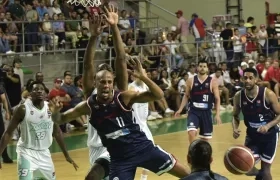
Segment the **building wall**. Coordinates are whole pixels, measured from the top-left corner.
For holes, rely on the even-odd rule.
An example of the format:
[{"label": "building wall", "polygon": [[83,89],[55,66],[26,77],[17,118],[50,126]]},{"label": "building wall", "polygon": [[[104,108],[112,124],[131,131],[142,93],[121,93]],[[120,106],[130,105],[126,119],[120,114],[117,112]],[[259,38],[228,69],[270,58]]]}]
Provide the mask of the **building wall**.
[{"label": "building wall", "polygon": [[[212,17],[216,15],[224,15],[226,11],[226,0],[150,0],[154,3],[172,12],[176,12],[179,9],[183,11],[185,18],[190,19],[191,13],[196,13],[205,20],[208,24],[212,24]],[[243,18],[246,20],[248,16],[252,16],[256,18],[255,25],[266,24],[265,9],[265,0],[242,0],[243,12]],[[157,14],[161,17],[162,16],[169,21],[176,23],[176,17],[172,16],[173,15],[168,15],[160,9],[154,6],[151,6],[151,11],[156,14]],[[280,13],[280,0],[268,0],[270,3],[270,12],[275,13]],[[231,0],[231,2],[235,2],[235,0]],[[232,10],[232,14],[235,12]]]}]

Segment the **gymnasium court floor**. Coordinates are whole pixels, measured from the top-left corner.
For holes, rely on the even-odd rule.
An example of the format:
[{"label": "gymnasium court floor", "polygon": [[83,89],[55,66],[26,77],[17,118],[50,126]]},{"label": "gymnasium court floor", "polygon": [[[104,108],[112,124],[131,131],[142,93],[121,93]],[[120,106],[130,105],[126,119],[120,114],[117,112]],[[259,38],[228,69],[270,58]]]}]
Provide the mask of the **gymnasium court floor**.
[{"label": "gymnasium court floor", "polygon": [[[50,149],[53,153],[53,160],[55,165],[57,178],[59,180],[83,180],[89,168],[88,151],[86,145],[87,135],[83,133],[73,133],[64,138],[67,146],[70,151],[71,158],[81,167],[76,172],[71,164],[67,163],[57,144],[54,142]],[[176,156],[179,161],[185,165],[187,165],[186,160],[187,149],[188,145],[187,141],[186,124],[186,117],[182,117],[177,119],[173,118],[153,121],[149,122],[150,128],[154,136],[155,142],[167,151]],[[240,179],[241,180],[253,180],[253,177],[237,176],[230,174],[225,168],[223,164],[223,155],[227,148],[236,144],[243,144],[245,135],[245,127],[242,121],[241,125],[242,135],[238,140],[234,140],[232,136],[232,131],[230,122],[232,119],[231,113],[226,111],[221,113],[223,124],[221,125],[215,125],[213,138],[211,142],[213,149],[213,156],[214,160],[212,166],[212,170],[221,174],[232,180]],[[11,165],[3,164],[3,168],[0,171],[0,179],[7,180],[17,180],[16,162]],[[278,150],[272,169],[273,179],[280,179],[280,172],[278,168],[280,164],[280,154]],[[168,180],[179,179],[172,176],[165,174],[159,177],[151,173],[147,176],[149,180],[159,180],[161,179]],[[9,146],[9,154],[11,154],[14,160],[16,159],[15,146],[15,142]],[[136,180],[140,179],[141,168],[137,170]]]}]

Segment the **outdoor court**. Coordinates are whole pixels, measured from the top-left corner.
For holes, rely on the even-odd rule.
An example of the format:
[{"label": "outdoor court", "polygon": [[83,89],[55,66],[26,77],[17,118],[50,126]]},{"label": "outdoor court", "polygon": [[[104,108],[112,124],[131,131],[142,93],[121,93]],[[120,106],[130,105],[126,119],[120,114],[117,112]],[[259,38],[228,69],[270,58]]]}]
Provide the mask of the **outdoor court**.
[{"label": "outdoor court", "polygon": [[[53,153],[53,160],[55,165],[57,178],[59,180],[83,180],[89,168],[88,151],[86,147],[86,141],[87,135],[83,133],[73,133],[65,138],[66,143],[72,158],[80,167],[76,172],[70,163],[66,161],[55,141],[50,149]],[[186,117],[177,119],[170,119],[158,120],[149,122],[150,128],[154,136],[155,142],[167,151],[175,155],[178,160],[185,165],[187,165],[186,158],[188,143],[187,144],[186,121]],[[242,121],[241,126],[242,134],[238,140],[233,139],[232,134],[232,130],[230,122],[232,117],[230,112],[222,112],[221,117],[222,115],[223,124],[218,126],[215,125],[213,138],[211,142],[213,149],[213,159],[212,170],[225,176],[231,180],[241,179],[242,180],[253,180],[255,177],[237,176],[233,175],[226,170],[223,164],[223,159],[224,153],[228,147],[237,144],[243,144],[245,133],[245,127]],[[10,165],[3,164],[3,168],[0,171],[0,180],[17,180],[16,161],[14,164]],[[278,167],[280,166],[280,155],[278,150],[278,152],[272,167],[272,171],[273,179],[280,179],[280,172]],[[179,179],[172,176],[165,174],[159,177],[151,172],[148,177],[149,180],[168,180]],[[12,156],[16,160],[15,145],[11,144],[8,151]],[[138,169],[135,180],[139,180],[141,169]]]}]

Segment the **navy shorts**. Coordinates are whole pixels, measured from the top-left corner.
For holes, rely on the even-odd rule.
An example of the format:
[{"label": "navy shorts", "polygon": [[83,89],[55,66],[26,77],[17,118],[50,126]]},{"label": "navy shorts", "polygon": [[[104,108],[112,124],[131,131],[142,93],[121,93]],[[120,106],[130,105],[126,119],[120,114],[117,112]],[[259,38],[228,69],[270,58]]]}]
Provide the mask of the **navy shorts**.
[{"label": "navy shorts", "polygon": [[197,129],[200,129],[199,135],[203,138],[209,139],[212,138],[213,126],[212,110],[199,110],[191,109],[188,111],[187,126],[187,131],[191,131],[193,130],[197,131]]},{"label": "navy shorts", "polygon": [[275,157],[278,143],[279,133],[277,132],[278,133],[274,133],[266,137],[265,136],[259,137],[261,136],[248,136],[247,134],[245,141],[245,146],[249,148],[253,152],[255,159],[260,158],[260,160],[269,164],[271,164],[273,161]]},{"label": "navy shorts", "polygon": [[176,163],[176,159],[170,154],[166,152],[158,146],[155,146],[152,144],[134,156],[130,158],[122,159],[115,160],[111,158],[109,180],[134,180],[137,167],[141,167],[151,171],[159,175],[169,171],[174,167]]}]

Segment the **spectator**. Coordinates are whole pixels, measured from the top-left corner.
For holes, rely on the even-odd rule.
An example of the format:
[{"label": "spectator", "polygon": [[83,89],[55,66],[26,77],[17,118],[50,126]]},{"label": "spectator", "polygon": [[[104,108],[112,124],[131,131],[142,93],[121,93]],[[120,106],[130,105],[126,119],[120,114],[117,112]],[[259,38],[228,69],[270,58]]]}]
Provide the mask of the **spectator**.
[{"label": "spectator", "polygon": [[[35,81],[39,82],[44,83],[44,76],[42,72],[37,72],[35,75]],[[44,85],[46,84],[43,84],[45,89],[46,94],[49,94],[49,89]]]},{"label": "spectator", "polygon": [[55,48],[56,45],[57,47],[58,41],[58,36],[57,36],[53,33],[53,29],[51,21],[50,23],[49,14],[45,12],[42,25],[40,29],[40,33],[42,46],[40,49],[40,51],[51,50],[51,47]]},{"label": "spectator", "polygon": [[130,32],[130,30],[131,28],[129,19],[127,19],[127,12],[126,10],[122,10],[121,13],[120,20],[119,18],[118,26],[120,30],[121,35],[122,35],[124,40],[126,40],[128,32],[129,34]]},{"label": "spectator", "polygon": [[13,69],[15,74],[19,75],[20,79],[21,87],[22,90],[24,86],[24,74],[22,69],[21,68],[22,62],[21,60],[17,55],[14,59],[13,64],[13,68],[15,69]]},{"label": "spectator", "polygon": [[72,42],[72,48],[75,49],[76,47],[76,42],[78,41],[77,37],[80,30],[80,27],[79,22],[77,18],[77,12],[74,11],[72,12],[71,13],[70,21],[67,21],[66,24],[66,38],[70,38]]},{"label": "spectator", "polygon": [[231,60],[232,60],[234,55],[233,48],[233,44],[231,40],[231,37],[233,37],[232,25],[231,23],[227,23],[226,25],[226,29],[225,29],[221,32],[220,37],[224,38],[223,39],[223,45],[227,58],[226,57],[227,63],[229,66],[227,67],[231,67],[230,64]]},{"label": "spectator", "polygon": [[26,39],[27,51],[34,51],[36,50],[36,46],[38,43],[38,36],[37,38],[38,30],[39,30],[38,23],[35,21],[38,21],[38,15],[37,11],[32,9],[32,5],[31,4],[27,4],[26,9],[26,20],[30,22],[28,23],[27,23],[25,28],[26,31],[25,36],[26,34]]},{"label": "spectator", "polygon": [[244,25],[245,21],[243,19],[239,21],[239,27],[238,28],[240,36],[242,36],[246,35],[247,31],[246,33],[246,27]]},{"label": "spectator", "polygon": [[136,30],[136,28],[138,25],[139,21],[135,11],[133,9],[130,13],[129,18],[128,18],[130,23],[130,27],[135,30]]},{"label": "spectator", "polygon": [[59,78],[55,78],[54,81],[54,88],[52,89],[51,90],[48,96],[48,99],[51,100],[55,98],[59,98],[59,99],[63,104],[63,106],[69,106],[69,103],[71,100],[70,96],[61,88],[62,81],[63,80]]},{"label": "spectator", "polygon": [[52,23],[52,28],[53,28],[52,30],[58,38],[58,48],[61,49],[65,49],[66,36],[65,32],[65,28],[64,25],[66,24],[57,17],[62,16],[61,12],[60,14],[53,14],[53,19],[54,21]]},{"label": "spectator", "polygon": [[57,0],[54,0],[52,4],[52,7],[49,9],[51,9],[49,13],[50,17],[53,17],[54,14],[58,14],[62,13],[62,12],[58,3]]},{"label": "spectator", "polygon": [[14,3],[10,4],[8,8],[10,13],[12,14],[12,18],[16,21],[20,21],[24,20],[25,15],[25,11],[23,7],[20,4],[20,0],[15,0]]},{"label": "spectator", "polygon": [[[78,36],[78,40],[76,46],[76,47],[80,49],[84,49],[86,48],[89,41],[88,31],[89,30],[85,27],[82,28],[82,32],[81,36]],[[79,74],[83,74],[83,62],[84,58],[85,50],[80,50],[82,51],[78,51],[78,58]]]},{"label": "spectator", "polygon": [[258,33],[259,40],[258,42],[260,46],[260,52],[263,53],[263,52],[266,48],[266,46],[265,46],[268,36],[266,29],[266,27],[263,23],[260,27],[260,29]]},{"label": "spectator", "polygon": [[177,27],[176,30],[175,34],[178,35],[179,35],[179,39],[182,44],[183,49],[184,47],[184,52],[188,54],[190,56],[192,55],[191,51],[190,51],[187,43],[188,41],[187,42],[187,37],[189,34],[189,23],[183,16],[183,11],[179,10],[175,13],[178,19]]},{"label": "spectator", "polygon": [[[221,62],[225,60],[226,59],[226,55],[224,49],[222,45],[223,41],[223,38],[220,36],[221,32],[222,29],[220,25],[217,25],[215,28],[215,30],[213,34],[213,54],[214,52],[213,56],[215,57],[215,61],[217,65]],[[210,51],[212,51],[211,49]]]},{"label": "spectator", "polygon": [[250,17],[247,18],[247,23],[246,23],[243,25],[247,28],[252,28],[250,27],[254,26],[254,18],[250,16]]},{"label": "spectator", "polygon": [[267,71],[266,75],[264,79],[264,81],[268,81],[270,84],[270,86],[274,91],[278,98],[279,96],[279,90],[280,84],[279,86],[280,77],[279,64],[278,60],[275,60],[272,65],[272,66],[269,67]]},{"label": "spectator", "polygon": [[48,11],[45,5],[45,4],[44,0],[39,0],[39,5],[40,6],[36,7],[37,14],[38,12],[39,21],[43,21],[43,20],[45,16],[45,14],[48,14]]},{"label": "spectator", "polygon": [[244,52],[243,51],[243,43],[241,39],[241,37],[239,33],[239,30],[236,28],[234,28],[234,34],[232,38],[233,44],[234,57],[233,55],[234,64],[239,65],[240,65],[241,61],[242,61]]},{"label": "spectator", "polygon": [[34,83],[34,80],[32,79],[28,79],[27,83],[26,84],[25,88],[22,92],[21,96],[23,100],[27,99],[29,96],[30,98],[29,93],[27,89],[30,85],[33,81]]},{"label": "spectator", "polygon": [[205,53],[201,46],[201,45],[204,40],[206,36],[206,30],[205,30],[207,26],[204,20],[198,17],[199,16],[195,13],[193,14],[192,15],[192,20],[190,22],[190,27],[191,31],[195,38],[195,41],[197,45],[199,48],[199,52],[203,55],[205,55]]},{"label": "spectator", "polygon": [[11,12],[7,11],[5,17],[6,17],[7,27],[5,34],[5,39],[9,40],[8,41],[13,43],[13,51],[15,52],[17,51],[18,39],[18,35],[17,37],[18,31],[18,29],[11,16]]},{"label": "spectator", "polygon": [[170,33],[167,34],[167,39],[165,40],[163,44],[164,44],[170,54],[169,59],[169,67],[171,64],[171,68],[176,69],[176,68],[180,68],[184,60],[184,59],[180,53],[179,52],[179,47],[174,43],[176,42],[172,40],[172,34]]},{"label": "spectator", "polygon": [[[89,20],[89,16],[88,12],[84,11],[86,12],[83,12],[81,22],[82,27],[87,27],[85,28],[90,29]],[[90,36],[90,33],[89,34]]]}]

